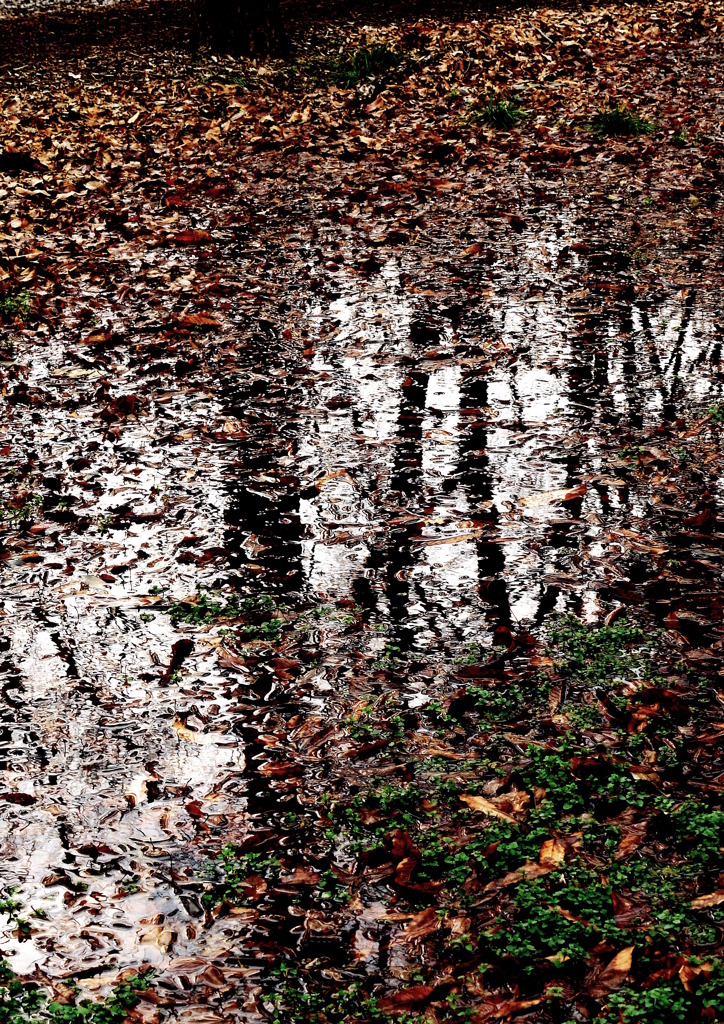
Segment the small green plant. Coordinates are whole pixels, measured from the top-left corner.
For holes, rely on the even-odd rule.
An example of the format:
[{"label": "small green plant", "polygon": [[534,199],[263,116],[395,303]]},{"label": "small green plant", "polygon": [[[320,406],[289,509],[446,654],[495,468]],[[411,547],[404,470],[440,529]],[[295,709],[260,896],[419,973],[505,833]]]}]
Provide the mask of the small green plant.
[{"label": "small green plant", "polygon": [[724,423],[724,402],[716,402],[708,409],[708,414],[712,421],[718,424]]},{"label": "small green plant", "polygon": [[17,507],[11,506],[0,507],[0,521],[4,521],[10,524],[22,524],[32,522],[37,518],[38,514],[42,508],[43,500],[40,495],[31,495],[22,505]]},{"label": "small green plant", "polygon": [[118,890],[119,895],[123,896],[132,894],[140,891],[140,880],[137,874],[135,874],[125,876],[119,885]]},{"label": "small green plant", "polygon": [[486,658],[490,656],[490,651],[484,648],[478,643],[470,643],[465,649],[465,653],[455,658],[453,663],[456,665],[471,666],[483,662]]},{"label": "small green plant", "polygon": [[619,456],[624,459],[638,459],[643,453],[643,448],[635,445],[627,445],[620,449]]},{"label": "small green plant", "polygon": [[484,105],[477,108],[470,117],[474,123],[483,123],[494,129],[507,130],[513,128],[516,124],[527,116],[516,99],[508,100],[492,96]]},{"label": "small green plant", "polygon": [[374,667],[384,670],[391,671],[398,667],[403,660],[405,656],[400,646],[389,642],[385,646],[384,651],[380,657],[374,663]]},{"label": "small green plant", "polygon": [[315,892],[316,899],[326,902],[331,902],[339,905],[346,904],[350,898],[349,890],[340,881],[337,875],[332,869],[328,869],[321,877]]},{"label": "small green plant", "polygon": [[18,319],[26,321],[29,315],[31,302],[29,294],[26,290],[14,295],[7,295],[0,299],[0,319],[7,321],[12,321]]},{"label": "small green plant", "polygon": [[193,625],[202,625],[221,620],[231,620],[246,619],[238,628],[238,635],[245,640],[260,640],[272,643],[278,642],[289,625],[284,619],[276,617],[277,605],[269,595],[262,595],[243,598],[233,593],[227,599],[221,595],[198,591],[194,597],[171,603],[168,610],[174,625],[184,622]]},{"label": "small green plant", "polygon": [[677,458],[681,466],[687,465],[691,460],[691,453],[681,446],[671,447],[671,454]]},{"label": "small green plant", "polygon": [[[48,993],[34,982],[23,983],[14,973],[5,961],[0,961],[0,1024],[102,1024],[120,1024],[138,1004],[140,1000],[139,994],[149,988],[151,973],[147,972],[119,983],[114,988],[112,994],[105,999],[93,1002],[87,999],[81,999],[72,1004],[61,1004],[50,999]],[[72,983],[67,987],[74,987]]]},{"label": "small green plant", "polygon": [[435,721],[441,723],[447,723],[455,720],[448,714],[442,705],[439,700],[435,699],[430,701],[425,705],[424,712],[428,715]]},{"label": "small green plant", "polygon": [[244,71],[240,71],[227,68],[217,76],[219,81],[225,84],[231,84],[236,85],[249,91],[258,88],[259,84],[258,76],[252,70]]},{"label": "small green plant", "polygon": [[559,670],[581,684],[591,686],[639,677],[647,665],[647,656],[650,645],[645,642],[643,633],[639,628],[625,624],[595,627],[583,623],[573,616],[564,616],[555,620],[548,632],[550,652],[555,659]]},{"label": "small green plant", "polygon": [[351,87],[366,79],[388,74],[400,65],[403,56],[385,43],[374,43],[370,46],[363,46],[341,60],[333,66],[331,75],[332,81],[344,86]]},{"label": "small green plant", "polygon": [[635,267],[639,270],[652,262],[653,258],[651,255],[643,250],[639,249],[634,251],[632,259]]},{"label": "small green plant", "polygon": [[496,689],[472,686],[468,690],[468,695],[475,699],[476,708],[483,717],[491,722],[501,724],[514,722],[526,712],[530,712],[535,706],[535,694],[516,684]]},{"label": "small green plant", "polygon": [[277,643],[281,638],[286,627],[286,623],[282,620],[277,618],[272,618],[255,624],[246,624],[240,627],[238,631],[240,636],[247,640],[261,640],[270,643]]},{"label": "small green plant", "polygon": [[246,901],[249,889],[247,881],[253,875],[258,875],[267,880],[277,880],[282,866],[280,860],[272,856],[258,852],[241,852],[236,844],[226,844],[214,860],[205,865],[202,876],[213,881],[213,887],[203,895],[202,900],[208,906],[215,906],[223,902],[237,905]]},{"label": "small green plant", "polygon": [[601,721],[601,717],[596,708],[587,704],[580,704],[569,707],[567,705],[564,710],[569,724],[574,729],[587,729],[594,728],[599,725]]},{"label": "small green plant", "polygon": [[[0,914],[5,914],[15,926],[17,930],[21,935],[26,936],[30,934],[30,926],[23,914],[24,906],[22,902],[15,897],[16,889],[12,889],[0,899]],[[42,914],[35,916],[42,916]]]},{"label": "small green plant", "polygon": [[652,135],[656,130],[654,124],[629,109],[625,104],[619,103],[614,105],[610,103],[606,106],[601,107],[592,120],[590,126],[594,133],[599,136],[637,137],[641,135]]},{"label": "small green plant", "polygon": [[696,988],[688,992],[676,974],[671,980],[659,980],[649,987],[639,990],[627,987],[609,995],[601,1015],[595,1018],[594,1024],[667,1024],[671,1022],[692,1022],[704,1020],[721,1020],[724,1013],[724,967],[719,960],[713,959],[705,963],[694,958],[690,961],[693,967],[701,967]]},{"label": "small green plant", "polygon": [[404,731],[404,723],[402,717],[396,714],[387,719],[375,719],[375,708],[371,705],[366,705],[357,715],[348,717],[344,723],[353,739],[363,742],[373,742],[379,740],[395,740],[400,738]]},{"label": "small green plant", "polygon": [[313,59],[305,63],[304,69],[314,77],[325,77],[334,84],[350,88],[356,86],[364,80],[387,75],[402,63],[403,55],[385,43],[374,43],[357,49],[353,53],[325,59]]},{"label": "small green plant", "polygon": [[672,137],[672,144],[679,148],[683,148],[689,144],[688,134],[685,128],[681,128],[674,133]]}]

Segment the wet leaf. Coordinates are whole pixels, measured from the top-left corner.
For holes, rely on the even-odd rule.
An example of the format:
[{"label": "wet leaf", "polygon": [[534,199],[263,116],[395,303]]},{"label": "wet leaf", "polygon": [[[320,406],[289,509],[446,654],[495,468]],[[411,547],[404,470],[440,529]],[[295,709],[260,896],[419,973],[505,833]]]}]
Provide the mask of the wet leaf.
[{"label": "wet leaf", "polygon": [[393,943],[404,943],[418,941],[429,936],[438,930],[442,924],[435,908],[430,907],[413,916],[404,929],[393,939]]},{"label": "wet leaf", "polygon": [[395,1013],[402,1012],[425,1005],[430,999],[436,990],[433,986],[419,985],[391,993],[378,1001],[379,1009],[384,1012]]}]

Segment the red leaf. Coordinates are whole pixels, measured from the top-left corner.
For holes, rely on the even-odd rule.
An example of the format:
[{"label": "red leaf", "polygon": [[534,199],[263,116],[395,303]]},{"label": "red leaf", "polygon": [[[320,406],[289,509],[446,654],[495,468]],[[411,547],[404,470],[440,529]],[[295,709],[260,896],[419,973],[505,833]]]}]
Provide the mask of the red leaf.
[{"label": "red leaf", "polygon": [[183,245],[194,245],[212,241],[212,236],[209,231],[196,229],[191,229],[179,233],[173,236],[173,240],[176,244]]},{"label": "red leaf", "polygon": [[432,986],[420,985],[408,989],[400,990],[380,999],[378,1003],[379,1009],[388,1012],[403,1011],[409,1008],[422,1005],[429,1000],[435,990]]}]

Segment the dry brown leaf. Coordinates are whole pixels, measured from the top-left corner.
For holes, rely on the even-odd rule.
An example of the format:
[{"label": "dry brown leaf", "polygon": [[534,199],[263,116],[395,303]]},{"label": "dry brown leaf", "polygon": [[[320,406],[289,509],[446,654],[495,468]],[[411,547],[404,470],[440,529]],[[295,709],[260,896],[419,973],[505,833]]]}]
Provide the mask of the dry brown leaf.
[{"label": "dry brown leaf", "polygon": [[327,473],[315,481],[314,485],[319,491],[329,482],[336,479],[341,479],[350,484],[353,488],[357,488],[357,485],[346,469],[342,468]]},{"label": "dry brown leaf", "polygon": [[623,859],[636,850],[642,845],[646,833],[647,823],[643,822],[631,827],[627,830],[618,847],[615,856],[616,859]]},{"label": "dry brown leaf", "polygon": [[195,230],[191,229],[178,233],[173,237],[173,241],[182,245],[192,245],[213,240],[210,232],[203,230]]},{"label": "dry brown leaf", "polygon": [[163,953],[167,952],[173,941],[174,935],[172,929],[166,925],[156,925],[143,932],[140,936],[140,942],[143,944],[149,944],[156,945]]},{"label": "dry brown leaf", "polygon": [[198,313],[194,314],[190,314],[180,317],[178,321],[179,327],[184,328],[202,327],[211,328],[219,328],[223,325],[220,320],[209,314]]},{"label": "dry brown leaf", "polygon": [[560,840],[554,838],[547,840],[542,844],[539,856],[539,862],[541,866],[547,867],[554,869],[565,863],[566,847]]},{"label": "dry brown leaf", "polygon": [[483,528],[478,529],[454,535],[449,537],[428,539],[421,541],[418,546],[422,546],[426,547],[448,545],[462,543],[476,539],[483,535]]},{"label": "dry brown leaf", "polygon": [[593,998],[601,998],[618,989],[624,982],[632,966],[632,958],[635,947],[631,946],[625,948],[615,955],[609,963],[598,976],[588,990],[588,994]]},{"label": "dry brown leaf", "polygon": [[283,878],[283,883],[293,885],[299,884],[316,885],[319,880],[320,876],[319,872],[313,869],[302,866],[297,866],[292,874]]},{"label": "dry brown leaf", "polygon": [[680,981],[687,992],[691,993],[695,990],[693,983],[702,975],[706,976],[711,972],[712,964],[708,963],[697,965],[687,964],[681,966],[678,973]]},{"label": "dry brown leaf", "polygon": [[701,909],[720,905],[720,904],[724,903],[724,891],[718,891],[713,893],[697,897],[690,902],[693,909]]},{"label": "dry brown leaf", "polygon": [[188,728],[184,723],[177,719],[173,723],[174,729],[181,739],[198,744],[213,744],[218,742],[219,738],[218,734],[210,733],[205,733]]},{"label": "dry brown leaf", "polygon": [[491,1020],[503,1020],[539,1005],[547,1000],[545,996],[524,1000],[509,999],[499,1003],[485,1003],[471,1016],[472,1024],[483,1024]]},{"label": "dry brown leaf", "polygon": [[485,891],[494,891],[515,884],[523,879],[529,880],[541,877],[551,872],[552,868],[533,862],[527,862],[520,867],[508,873],[500,879],[493,880],[485,886]]},{"label": "dry brown leaf", "polygon": [[497,817],[515,824],[519,824],[513,816],[502,810],[490,801],[480,796],[473,794],[462,794],[459,799],[472,809],[491,816]]}]

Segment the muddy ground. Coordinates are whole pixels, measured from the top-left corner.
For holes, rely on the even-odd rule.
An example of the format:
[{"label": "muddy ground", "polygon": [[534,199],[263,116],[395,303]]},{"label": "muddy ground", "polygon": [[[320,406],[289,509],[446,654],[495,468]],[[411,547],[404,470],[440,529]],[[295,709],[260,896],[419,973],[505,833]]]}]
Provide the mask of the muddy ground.
[{"label": "muddy ground", "polygon": [[0,949],[8,964],[0,980],[0,1021],[286,1022],[662,1022],[724,1019],[724,878],[722,610],[722,39],[724,7],[664,4],[468,7],[287,6],[293,55],[288,62],[233,60],[195,47],[188,11],[178,5],[7,9],[0,25],[4,157],[0,157],[1,466]]}]

